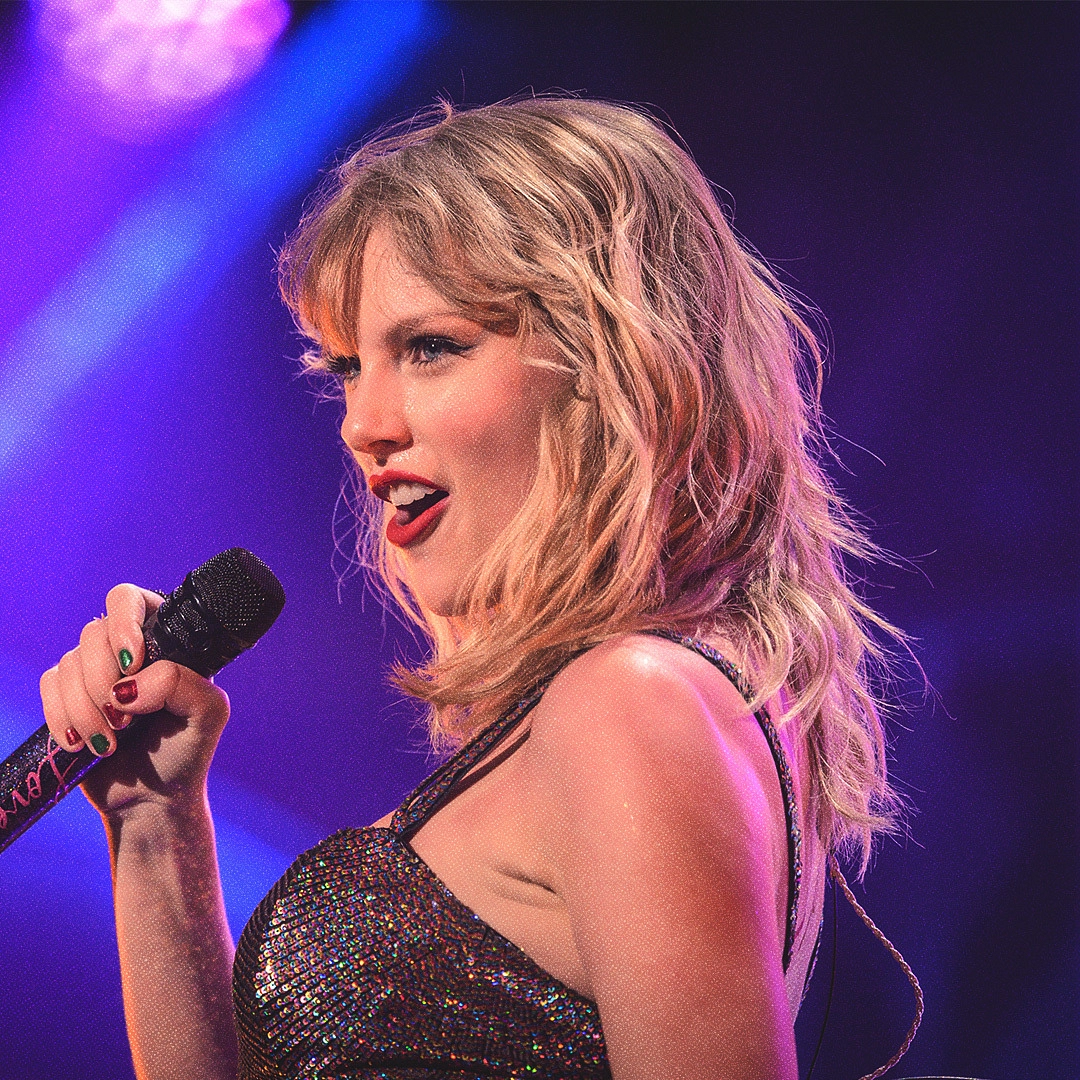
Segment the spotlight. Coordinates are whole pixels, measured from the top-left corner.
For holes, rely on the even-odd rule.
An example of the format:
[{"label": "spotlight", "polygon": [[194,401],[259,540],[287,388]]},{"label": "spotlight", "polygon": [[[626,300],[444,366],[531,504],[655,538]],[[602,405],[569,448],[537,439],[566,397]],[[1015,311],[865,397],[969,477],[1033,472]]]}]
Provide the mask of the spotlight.
[{"label": "spotlight", "polygon": [[74,87],[105,121],[108,133],[124,138],[152,138],[224,92],[246,81],[259,69],[289,20],[289,9],[284,0],[39,0],[37,29],[41,41],[57,55]]}]

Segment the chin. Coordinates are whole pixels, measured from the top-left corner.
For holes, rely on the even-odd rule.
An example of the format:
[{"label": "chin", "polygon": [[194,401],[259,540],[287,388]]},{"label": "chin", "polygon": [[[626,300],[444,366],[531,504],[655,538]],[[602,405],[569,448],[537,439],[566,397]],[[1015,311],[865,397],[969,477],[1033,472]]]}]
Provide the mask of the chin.
[{"label": "chin", "polygon": [[446,547],[435,550],[406,551],[401,564],[409,590],[425,612],[446,619],[454,619],[464,614],[466,606],[461,599],[461,591],[482,556],[473,549],[456,548],[448,556]]},{"label": "chin", "polygon": [[462,605],[456,601],[458,583],[454,583],[453,587],[440,587],[440,583],[416,581],[411,579],[407,582],[411,592],[424,611],[433,615],[447,619],[453,618],[461,613]]}]

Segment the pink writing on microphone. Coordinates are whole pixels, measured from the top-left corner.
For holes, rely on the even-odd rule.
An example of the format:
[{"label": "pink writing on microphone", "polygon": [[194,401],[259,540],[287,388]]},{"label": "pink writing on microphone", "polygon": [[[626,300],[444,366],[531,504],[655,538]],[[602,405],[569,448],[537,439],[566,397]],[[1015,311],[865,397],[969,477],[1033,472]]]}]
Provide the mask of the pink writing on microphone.
[{"label": "pink writing on microphone", "polygon": [[0,806],[0,831],[5,830],[17,821],[20,811],[27,808],[34,802],[41,798],[42,792],[41,773],[47,763],[56,778],[58,786],[53,801],[64,794],[64,782],[77,763],[74,759],[62,772],[55,760],[55,755],[61,748],[53,739],[50,733],[46,747],[46,752],[34,770],[28,772],[22,784],[11,791],[11,807]]}]

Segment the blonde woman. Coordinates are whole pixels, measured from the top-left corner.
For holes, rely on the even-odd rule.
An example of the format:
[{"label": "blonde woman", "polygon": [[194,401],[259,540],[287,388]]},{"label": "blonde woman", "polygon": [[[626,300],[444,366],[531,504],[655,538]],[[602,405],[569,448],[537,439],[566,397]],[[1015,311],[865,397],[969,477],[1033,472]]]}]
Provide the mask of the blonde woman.
[{"label": "blonde woman", "polygon": [[468,111],[442,109],[370,142],[343,164],[282,254],[283,294],[313,344],[307,362],[340,378],[346,408],[341,434],[364,478],[362,556],[433,644],[426,666],[396,672],[400,687],[427,705],[434,744],[457,752],[394,812],[368,828],[341,831],[298,859],[253,915],[234,956],[222,909],[205,777],[229,704],[211,683],[166,661],[142,669],[141,622],[158,597],[129,585],[111,591],[106,615],[41,683],[52,733],[116,746],[114,728],[163,708],[181,722],[155,718],[85,785],[110,837],[127,1022],[139,1077],[306,1077],[795,1080],[794,1026],[820,927],[827,852],[845,844],[866,855],[873,833],[890,822],[883,737],[866,667],[878,655],[866,629],[879,621],[850,590],[841,557],[868,551],[817,463],[819,354],[813,336],[769,271],[737,242],[710,186],[687,154],[653,120],[628,107],[573,99],[531,99]]}]

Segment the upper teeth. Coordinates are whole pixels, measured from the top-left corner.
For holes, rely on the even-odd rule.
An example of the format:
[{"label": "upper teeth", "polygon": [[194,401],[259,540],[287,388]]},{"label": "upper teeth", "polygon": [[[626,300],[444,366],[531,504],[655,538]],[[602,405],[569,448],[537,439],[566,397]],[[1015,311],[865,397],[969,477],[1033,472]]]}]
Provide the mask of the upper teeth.
[{"label": "upper teeth", "polygon": [[401,483],[391,486],[389,493],[389,500],[395,507],[400,507],[435,493],[436,489],[416,483]]}]

